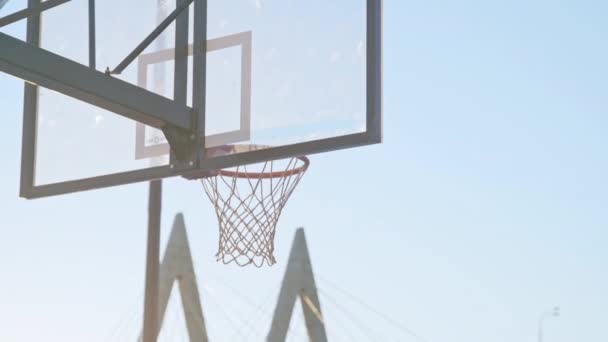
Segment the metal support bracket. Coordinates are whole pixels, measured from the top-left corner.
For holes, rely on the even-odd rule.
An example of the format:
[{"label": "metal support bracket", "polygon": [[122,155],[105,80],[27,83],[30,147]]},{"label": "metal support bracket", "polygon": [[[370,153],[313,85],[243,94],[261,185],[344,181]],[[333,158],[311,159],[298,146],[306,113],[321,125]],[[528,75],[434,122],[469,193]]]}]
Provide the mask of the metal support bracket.
[{"label": "metal support bracket", "polygon": [[192,156],[196,154],[197,142],[196,135],[190,130],[183,129],[175,126],[168,125],[161,128],[170,146],[173,155],[177,161],[182,162],[192,160]]},{"label": "metal support bracket", "polygon": [[111,77],[85,66],[0,32],[0,70],[31,83],[53,90],[84,102],[88,103],[150,126],[161,128],[169,124],[185,129],[191,129],[192,109],[188,107],[124,81]]}]

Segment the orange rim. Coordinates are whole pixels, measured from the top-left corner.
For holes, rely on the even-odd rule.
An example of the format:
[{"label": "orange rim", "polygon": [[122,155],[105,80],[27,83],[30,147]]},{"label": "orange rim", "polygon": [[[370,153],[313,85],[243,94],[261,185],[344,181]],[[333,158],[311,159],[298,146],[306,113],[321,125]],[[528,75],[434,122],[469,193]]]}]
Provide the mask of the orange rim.
[{"label": "orange rim", "polygon": [[308,168],[310,163],[309,159],[305,156],[298,156],[297,159],[304,163],[300,166],[293,169],[284,171],[262,172],[245,172],[225,170],[216,170],[217,175],[220,175],[228,177],[248,179],[265,179],[287,177],[299,174],[305,172]]}]

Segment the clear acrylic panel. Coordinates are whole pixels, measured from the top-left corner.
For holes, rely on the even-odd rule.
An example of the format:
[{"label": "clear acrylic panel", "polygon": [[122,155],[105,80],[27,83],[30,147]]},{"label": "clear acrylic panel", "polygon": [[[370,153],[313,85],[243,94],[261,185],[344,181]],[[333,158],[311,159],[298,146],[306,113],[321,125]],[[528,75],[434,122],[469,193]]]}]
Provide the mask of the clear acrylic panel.
[{"label": "clear acrylic panel", "polygon": [[[304,2],[290,1],[231,1],[209,0],[208,5],[208,25],[206,103],[206,146],[211,149],[209,156],[225,151],[247,151],[362,133],[366,131],[366,82],[367,60],[366,22],[367,0],[325,2],[318,0]],[[155,130],[147,127],[141,139],[146,146],[144,156],[168,153],[169,148],[164,139],[149,139]],[[168,9],[175,9],[175,1],[166,1]],[[192,82],[189,81],[189,104],[192,97]],[[161,63],[170,65],[168,54]],[[173,50],[173,39],[167,50]],[[190,44],[193,38],[191,26]],[[151,73],[149,65],[145,73]],[[192,78],[192,67],[188,72]],[[237,145],[242,148],[229,149]],[[144,56],[145,60],[154,59]]]},{"label": "clear acrylic panel", "polygon": [[[205,143],[210,157],[365,133],[368,126],[368,72],[367,11],[370,4],[368,0],[340,0],[329,3],[319,0],[300,2],[294,1],[208,0],[206,94],[193,94],[193,66],[194,6],[189,7],[189,45],[187,88],[187,105],[192,106],[194,97],[205,97]],[[161,131],[42,88],[39,97],[35,186],[141,170],[169,164],[169,145]],[[96,67],[98,71],[112,70],[137,46],[176,8],[176,0],[106,0],[96,2]],[[42,14],[41,47],[85,65],[89,64],[88,0],[74,0]],[[147,89],[170,99],[174,99],[175,57],[175,22],[160,35],[119,75],[108,75]]]},{"label": "clear acrylic panel", "polygon": [[[364,132],[366,128],[366,19],[367,0],[343,0],[330,2],[321,0],[302,1],[239,1],[237,10],[234,3],[216,0],[210,0],[209,5],[208,34],[209,40],[240,32],[250,32],[252,39],[252,86],[250,139],[231,143],[274,147]],[[221,118],[224,113],[207,108],[207,118]],[[208,60],[208,70],[215,70],[214,60]],[[208,92],[208,98],[212,102],[212,94]]]}]

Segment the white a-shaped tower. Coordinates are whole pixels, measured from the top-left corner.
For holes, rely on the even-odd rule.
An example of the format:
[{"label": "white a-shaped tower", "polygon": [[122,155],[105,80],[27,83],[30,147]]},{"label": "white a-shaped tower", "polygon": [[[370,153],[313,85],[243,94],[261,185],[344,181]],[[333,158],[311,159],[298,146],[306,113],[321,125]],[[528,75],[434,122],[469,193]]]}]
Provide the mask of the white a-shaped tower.
[{"label": "white a-shaped tower", "polygon": [[178,283],[181,296],[185,319],[190,341],[195,342],[207,342],[208,340],[194,268],[185,226],[184,219],[182,214],[178,214],[175,218],[172,230],[160,269],[159,280],[159,322],[158,326],[160,330],[170,298],[172,288],[174,283]]},{"label": "white a-shaped tower", "polygon": [[327,337],[315,281],[303,227],[296,232],[286,272],[284,276],[282,287],[280,292],[271,327],[267,339],[268,342],[284,342],[286,339],[296,299],[299,297],[301,301],[308,335],[311,342],[327,342]]}]

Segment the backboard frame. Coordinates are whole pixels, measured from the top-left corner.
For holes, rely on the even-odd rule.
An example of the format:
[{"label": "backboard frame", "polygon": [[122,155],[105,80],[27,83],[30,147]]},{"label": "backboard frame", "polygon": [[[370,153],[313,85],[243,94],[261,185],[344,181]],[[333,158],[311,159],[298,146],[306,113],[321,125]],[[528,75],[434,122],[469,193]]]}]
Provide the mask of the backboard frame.
[{"label": "backboard frame", "polygon": [[367,60],[366,69],[366,132],[352,134],[281,146],[264,149],[258,149],[254,148],[248,152],[234,154],[206,157],[206,149],[202,150],[199,159],[199,167],[195,170],[186,171],[181,175],[189,179],[195,178],[199,175],[215,170],[232,167],[238,165],[252,164],[260,162],[327,152],[343,149],[381,143],[383,138],[383,6],[383,0],[366,0],[366,56]]},{"label": "backboard frame", "polygon": [[[192,114],[192,127],[197,127],[195,140],[201,142],[195,157],[190,163],[178,163],[172,155],[170,165],[159,166],[145,169],[111,174],[95,177],[42,185],[35,185],[36,140],[38,101],[38,85],[25,83],[24,100],[20,196],[29,199],[51,196],[176,176],[191,177],[205,172],[239,165],[319,153],[378,143],[382,143],[383,107],[383,65],[382,60],[383,38],[383,0],[366,0],[367,11],[366,18],[366,59],[366,128],[364,132],[281,146],[227,155],[208,155],[204,137],[200,132],[205,132],[205,96],[193,96]],[[194,62],[193,73],[201,77],[195,77],[194,92],[204,94],[206,66],[206,43],[207,0],[194,0],[194,9],[195,30],[194,51],[204,51]],[[40,47],[41,29],[40,15],[28,17],[27,24],[27,43]],[[28,6],[36,6],[41,0],[28,0]],[[205,37],[202,41],[195,37]],[[200,6],[198,12],[195,6]]]}]

